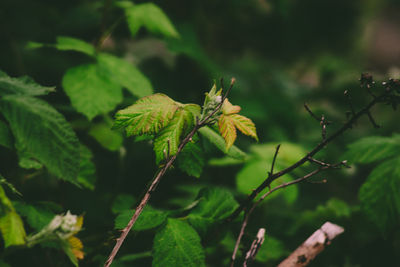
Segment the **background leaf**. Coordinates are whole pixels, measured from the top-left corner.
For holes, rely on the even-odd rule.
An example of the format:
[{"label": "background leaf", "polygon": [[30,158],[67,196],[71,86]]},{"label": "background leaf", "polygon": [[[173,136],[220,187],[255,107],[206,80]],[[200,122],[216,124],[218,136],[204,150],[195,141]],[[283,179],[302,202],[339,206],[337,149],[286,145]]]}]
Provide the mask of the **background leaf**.
[{"label": "background leaf", "polygon": [[180,154],[177,159],[178,167],[189,175],[199,178],[202,172],[205,162],[203,150],[201,146],[199,138],[197,134],[193,136],[193,137],[191,142],[187,143]]},{"label": "background leaf", "polygon": [[176,219],[169,218],[166,225],[156,233],[154,240],[153,251],[153,266],[156,267],[166,266],[187,267],[191,266],[196,267],[205,266],[205,258],[203,249],[200,242],[200,238],[194,229],[186,223]]},{"label": "background leaf", "polygon": [[[150,206],[146,206],[137,220],[132,229],[136,231],[140,231],[152,229],[162,224],[166,220],[167,216],[166,212],[160,211],[155,209]],[[125,228],[135,211],[136,210],[125,210],[118,215],[115,220],[115,229],[121,229]]]},{"label": "background leaf", "polygon": [[74,132],[63,116],[48,104],[42,100],[24,96],[6,96],[0,100],[0,107],[3,114],[10,124],[11,130],[16,140],[16,147],[19,153],[27,153],[45,165],[51,173],[62,179],[76,183],[80,160],[79,149],[79,142]]}]

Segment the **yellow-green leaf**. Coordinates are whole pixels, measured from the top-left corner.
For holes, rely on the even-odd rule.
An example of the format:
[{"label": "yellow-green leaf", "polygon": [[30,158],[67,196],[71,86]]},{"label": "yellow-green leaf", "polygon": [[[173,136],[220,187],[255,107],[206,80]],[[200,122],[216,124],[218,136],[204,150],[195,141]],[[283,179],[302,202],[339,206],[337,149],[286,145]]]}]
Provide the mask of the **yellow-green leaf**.
[{"label": "yellow-green leaf", "polygon": [[258,141],[255,124],[248,118],[238,114],[232,114],[228,116],[232,119],[232,120],[236,128],[244,134],[252,137]]},{"label": "yellow-green leaf", "polygon": [[237,137],[235,125],[233,120],[231,116],[222,114],[219,119],[219,130],[222,136],[225,140],[227,150],[233,145]]},{"label": "yellow-green leaf", "polygon": [[222,113],[226,115],[232,114],[239,113],[241,109],[241,107],[237,105],[233,105],[227,100],[229,99],[225,99],[223,104],[222,107]]},{"label": "yellow-green leaf", "polygon": [[116,117],[113,128],[119,128],[126,127],[126,132],[128,136],[134,135],[151,134],[158,133],[160,129],[167,126],[179,107],[177,103],[166,95],[158,93],[153,95],[147,96],[140,99],[134,104],[125,109],[118,111],[115,116]]}]

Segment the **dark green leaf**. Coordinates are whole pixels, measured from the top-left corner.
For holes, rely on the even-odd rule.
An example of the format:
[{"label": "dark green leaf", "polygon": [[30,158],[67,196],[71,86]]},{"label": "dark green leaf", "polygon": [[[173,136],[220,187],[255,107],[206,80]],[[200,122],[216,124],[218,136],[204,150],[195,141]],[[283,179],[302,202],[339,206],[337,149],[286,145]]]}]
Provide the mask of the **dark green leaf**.
[{"label": "dark green leaf", "polygon": [[[136,231],[140,231],[152,229],[162,224],[166,220],[167,216],[165,212],[157,210],[149,206],[146,206],[137,220],[132,229]],[[128,223],[136,210],[125,210],[116,217],[115,222],[115,229],[121,229],[125,228]]]},{"label": "dark green leaf", "polygon": [[3,96],[12,94],[21,95],[28,95],[32,96],[45,95],[51,92],[55,92],[55,87],[47,87],[39,85],[33,80],[29,77],[25,76],[17,78],[10,77],[4,72],[0,71],[0,96]]},{"label": "dark green leaf", "polygon": [[133,196],[126,194],[119,194],[115,199],[112,205],[111,211],[115,214],[131,209],[135,202],[135,200]]},{"label": "dark green leaf", "polygon": [[15,209],[22,215],[20,216],[26,217],[28,223],[34,230],[38,231],[40,230],[48,224],[53,219],[56,214],[47,208],[40,206],[35,206],[31,205],[21,202],[15,202],[14,205],[15,205]]},{"label": "dark green leaf", "polygon": [[289,254],[287,250],[285,248],[283,243],[279,240],[272,237],[268,235],[266,235],[264,243],[263,243],[258,252],[256,256],[255,260],[259,262],[264,262],[264,263],[270,260],[276,260],[280,258]]},{"label": "dark green leaf", "polygon": [[92,64],[88,64],[71,68],[66,72],[63,78],[62,84],[66,93],[69,97],[72,105],[77,111],[82,113],[90,120],[100,114],[104,114],[114,109],[118,103],[122,102],[122,91],[121,87],[110,79],[109,76],[96,65]]},{"label": "dark green leaf", "polygon": [[205,258],[202,246],[200,242],[200,238],[195,230],[188,224],[179,220],[170,218],[165,226],[155,234],[153,249],[153,267],[160,267],[170,266],[179,267],[200,267],[205,266]]},{"label": "dark green leaf", "polygon": [[205,162],[203,151],[197,134],[193,136],[192,141],[186,144],[186,145],[178,157],[177,161],[179,168],[185,172],[189,175],[199,178],[202,172]]},{"label": "dark green leaf", "polygon": [[79,142],[74,132],[63,116],[48,104],[42,100],[24,96],[6,96],[0,100],[0,107],[4,116],[8,120],[11,130],[16,141],[16,147],[19,153],[30,155],[46,166],[50,172],[62,179],[75,183],[79,169],[80,158],[79,151],[80,147]]},{"label": "dark green leaf", "polygon": [[95,186],[96,178],[96,169],[94,164],[92,160],[93,156],[91,151],[85,146],[81,145],[80,154],[80,167],[78,175],[77,182],[84,187],[91,190],[94,190]]},{"label": "dark green leaf", "polygon": [[391,229],[394,229],[400,225],[400,157],[396,157],[382,163],[372,171],[367,180],[361,187],[359,193],[359,197],[363,209],[372,221],[380,228],[382,232],[389,233]]},{"label": "dark green leaf", "polygon": [[10,149],[13,147],[13,142],[12,138],[13,138],[11,133],[6,123],[1,120],[0,121],[0,145],[1,145]]}]

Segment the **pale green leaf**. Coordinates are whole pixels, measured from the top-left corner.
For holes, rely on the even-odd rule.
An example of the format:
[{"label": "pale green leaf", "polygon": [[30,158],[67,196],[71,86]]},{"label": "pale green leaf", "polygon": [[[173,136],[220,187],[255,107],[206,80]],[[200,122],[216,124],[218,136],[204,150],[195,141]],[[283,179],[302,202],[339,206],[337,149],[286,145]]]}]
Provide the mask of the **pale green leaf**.
[{"label": "pale green leaf", "polygon": [[138,31],[141,27],[145,27],[149,31],[156,34],[160,34],[169,37],[179,37],[179,35],[175,28],[169,19],[163,11],[156,5],[152,3],[148,3],[133,5],[122,2],[119,6],[124,9],[128,25],[132,35],[135,36]]},{"label": "pale green leaf", "polygon": [[165,160],[165,155],[172,156],[177,153],[178,147],[184,134],[189,131],[193,124],[193,118],[192,114],[183,109],[178,109],[174,116],[168,125],[159,132],[154,141],[154,149],[156,156],[156,163],[159,164],[164,158]]},{"label": "pale green leaf", "polygon": [[253,122],[248,118],[238,114],[232,114],[228,116],[231,117],[234,124],[236,128],[244,134],[252,137],[256,140],[258,141],[258,138],[256,132],[256,128]]},{"label": "pale green leaf", "polygon": [[0,96],[11,95],[13,94],[18,95],[29,95],[31,96],[46,95],[51,92],[55,92],[55,87],[47,87],[37,84],[34,80],[29,77],[25,76],[17,78],[10,77],[5,72],[0,71]]},{"label": "pale green leaf", "polygon": [[371,173],[364,184],[361,187],[359,193],[359,198],[363,209],[371,220],[380,228],[383,233],[388,233],[397,228],[400,224],[400,157],[396,157],[385,161],[376,167]]},{"label": "pale green leaf", "polygon": [[204,154],[197,134],[192,137],[193,140],[186,144],[182,151],[177,159],[178,167],[189,175],[199,178],[202,172],[205,163]]},{"label": "pale green leaf", "polygon": [[6,123],[1,120],[0,121],[0,145],[6,147],[10,149],[13,147],[13,138],[11,133]]},{"label": "pale green leaf", "polygon": [[126,131],[128,136],[134,135],[151,134],[157,133],[162,128],[166,126],[170,121],[179,107],[175,101],[163,94],[158,93],[153,95],[141,98],[132,105],[124,109],[117,112],[115,116],[114,128],[119,128],[126,127]]},{"label": "pale green leaf", "polygon": [[26,46],[27,49],[36,49],[46,47],[52,47],[62,51],[75,51],[80,52],[86,54],[90,56],[95,56],[96,52],[95,48],[90,44],[82,40],[76,38],[63,36],[58,36],[55,44],[49,44],[34,42],[28,42]]},{"label": "pale green leaf", "polygon": [[169,218],[164,228],[157,232],[154,239],[153,252],[153,261],[152,266],[157,267],[173,266],[176,267],[200,267],[205,266],[205,260],[204,251],[200,242],[200,238],[195,230],[188,224],[177,219],[173,219]]},{"label": "pale green leaf", "polygon": [[223,152],[229,156],[233,158],[242,160],[246,158],[246,153],[242,151],[238,148],[236,146],[232,146],[229,150],[226,150],[226,145],[224,139],[216,132],[209,127],[207,126],[200,128],[199,130],[200,134],[203,136]]},{"label": "pale green leaf", "polygon": [[80,151],[80,167],[78,175],[77,182],[84,187],[90,190],[94,190],[95,186],[96,178],[96,170],[95,166],[93,162],[93,155],[91,151],[85,146],[81,144]]},{"label": "pale green leaf", "polygon": [[238,207],[238,204],[231,193],[231,192],[225,189],[221,188],[211,187],[213,188],[205,188],[200,191],[198,197],[199,202],[196,206],[190,213],[188,217],[189,221],[198,232],[202,235],[206,234],[209,229],[214,225],[218,225],[219,224],[230,215],[232,214],[234,210]]},{"label": "pale green leaf", "polygon": [[344,156],[344,158],[352,162],[367,163],[373,162],[378,160],[382,160],[389,157],[394,156],[399,154],[400,148],[400,135],[395,135],[392,137],[382,137],[376,136],[363,138],[355,142],[348,146],[348,152]]},{"label": "pale green leaf", "polygon": [[[136,231],[140,231],[152,229],[162,224],[166,220],[167,216],[165,212],[155,209],[150,206],[146,206],[142,212],[134,225],[132,229]],[[115,220],[115,229],[121,229],[125,228],[132,217],[135,211],[136,210],[125,210],[118,215]]]},{"label": "pale green leaf", "polygon": [[75,183],[79,169],[80,156],[79,151],[79,142],[73,130],[63,116],[52,107],[42,100],[24,96],[10,96],[12,95],[1,98],[0,107],[4,116],[8,121],[16,143],[16,147],[19,153],[30,155],[46,166],[48,170],[59,178]]},{"label": "pale green leaf", "polygon": [[111,129],[111,125],[109,125],[106,123],[95,123],[97,124],[92,124],[92,125],[89,131],[89,135],[93,137],[99,144],[105,148],[111,151],[115,151],[119,150],[122,145],[123,141],[123,137],[120,132],[115,131]]},{"label": "pale green leaf", "polygon": [[[236,177],[237,190],[242,193],[246,195],[250,194],[253,190],[259,186],[267,177],[271,167],[271,162],[267,161],[259,160],[255,160],[247,163],[239,172]],[[298,193],[298,189],[296,184],[291,186],[277,191],[268,196],[265,201],[272,199],[280,195],[285,198],[287,203],[293,203],[297,199]],[[272,188],[281,184],[292,180],[292,177],[288,174],[287,174],[272,182],[271,187]],[[264,194],[268,191],[268,187],[262,191],[260,195]]]},{"label": "pale green leaf", "polygon": [[154,92],[151,84],[148,78],[142,74],[140,70],[133,65],[127,61],[111,55],[104,53],[100,53],[97,58],[100,67],[104,68],[107,73],[108,71],[108,77],[114,82],[127,89],[131,93],[139,98],[150,95]]},{"label": "pale green leaf", "polygon": [[232,114],[239,113],[241,109],[241,107],[236,105],[232,105],[228,100],[226,97],[222,106],[222,112],[224,115],[228,115]]},{"label": "pale green leaf", "polygon": [[92,64],[88,64],[71,68],[66,72],[63,78],[62,83],[64,89],[71,101],[72,106],[79,112],[85,115],[90,120],[100,114],[104,114],[114,109],[122,100],[122,90],[120,86],[111,80],[107,74],[96,65]]},{"label": "pale green leaf", "polygon": [[134,204],[135,204],[135,200],[133,196],[126,194],[119,194],[115,199],[112,205],[111,211],[115,214],[131,209]]}]

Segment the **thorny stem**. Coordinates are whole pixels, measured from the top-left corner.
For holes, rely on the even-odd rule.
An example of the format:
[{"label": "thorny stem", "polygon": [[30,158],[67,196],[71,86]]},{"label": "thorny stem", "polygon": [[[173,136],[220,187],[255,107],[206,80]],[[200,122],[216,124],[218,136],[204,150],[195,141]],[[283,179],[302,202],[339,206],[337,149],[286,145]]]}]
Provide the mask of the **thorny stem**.
[{"label": "thorny stem", "polygon": [[[157,173],[153,179],[144,196],[135,210],[134,214],[127,225],[122,231],[120,236],[117,241],[106,262],[103,267],[109,267],[112,263],[121,246],[126,238],[129,232],[137,220],[144,208],[147,204],[152,194],[155,190],[161,179],[169,168],[171,167],[180,152],[183,150],[184,146],[192,140],[192,138],[200,128],[206,126],[210,118],[221,108],[224,101],[227,97],[229,93],[235,82],[235,78],[232,78],[230,86],[224,95],[221,102],[217,106],[210,114],[200,121],[196,117],[196,123],[194,127],[191,131],[182,141],[178,147],[176,154],[172,156],[167,158],[167,162]],[[223,84],[223,80],[221,78],[221,86],[224,90]]]}]

